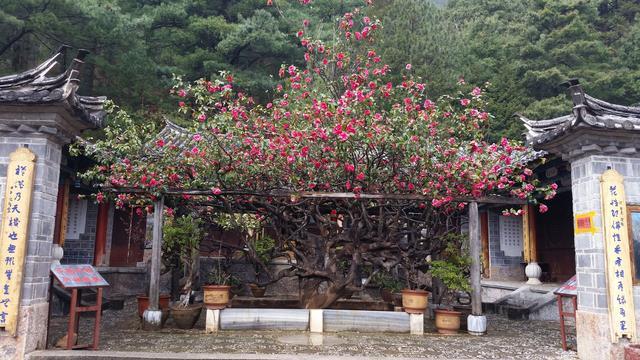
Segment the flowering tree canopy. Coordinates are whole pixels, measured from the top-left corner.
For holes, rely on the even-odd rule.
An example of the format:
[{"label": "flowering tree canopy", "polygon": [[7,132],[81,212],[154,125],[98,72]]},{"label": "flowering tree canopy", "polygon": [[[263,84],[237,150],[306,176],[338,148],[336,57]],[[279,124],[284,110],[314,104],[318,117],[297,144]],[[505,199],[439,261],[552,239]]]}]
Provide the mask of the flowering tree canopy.
[{"label": "flowering tree canopy", "polygon": [[[287,206],[287,201],[276,204],[269,198],[257,205],[254,198],[235,199],[235,204],[253,202],[255,210],[279,219],[279,225],[297,224],[282,237],[296,240],[299,276],[316,279],[308,288],[317,297],[318,281],[327,281],[338,289],[335,294],[307,306],[328,306],[342,290],[353,284],[359,266],[369,265],[387,268],[397,265],[402,257],[424,256],[432,250],[420,254],[396,247],[407,234],[404,229],[409,218],[440,222],[443,218],[426,216],[383,217],[381,208],[397,213],[411,206],[415,212],[450,213],[465,203],[454,200],[479,198],[490,195],[505,195],[536,202],[538,198],[551,198],[555,193],[555,184],[540,185],[527,165],[538,156],[532,150],[505,139],[496,144],[483,141],[491,116],[485,111],[484,90],[461,82],[457,94],[430,99],[424,94],[428,85],[412,75],[411,64],[406,64],[402,83],[391,83],[389,68],[372,48],[372,43],[381,27],[381,21],[363,16],[356,10],[340,18],[335,42],[330,45],[306,36],[308,21],[297,34],[305,51],[306,67],[282,66],[279,74],[282,80],[268,104],[257,104],[234,83],[232,74],[224,73],[215,79],[185,83],[179,79],[173,91],[179,98],[178,111],[189,123],[188,132],[178,137],[160,137],[154,123],[138,124],[122,111],[115,111],[114,122],[106,128],[106,137],[85,148],[98,164],[85,173],[86,177],[107,187],[136,189],[147,194],[120,193],[116,200],[119,205],[156,196],[169,190],[208,189],[208,200],[228,201],[231,194],[248,193],[269,195],[279,192],[294,194],[303,192],[354,193],[355,200],[342,203],[313,202],[314,211],[302,217],[300,202]],[[336,238],[323,254],[299,250],[312,235],[308,232],[302,238],[299,230],[311,224],[322,229],[319,236],[324,240]],[[411,205],[366,202],[357,198],[363,194],[398,194],[423,195],[428,201],[413,201]],[[340,230],[335,209],[350,217],[349,224],[356,232]],[[327,256],[335,258],[335,264],[318,267]],[[340,266],[341,258],[349,260],[357,269]],[[379,250],[376,256],[367,259],[364,255]],[[434,238],[443,234],[436,231],[430,231]],[[367,217],[359,229],[355,224]],[[98,201],[106,195],[99,192]]]}]

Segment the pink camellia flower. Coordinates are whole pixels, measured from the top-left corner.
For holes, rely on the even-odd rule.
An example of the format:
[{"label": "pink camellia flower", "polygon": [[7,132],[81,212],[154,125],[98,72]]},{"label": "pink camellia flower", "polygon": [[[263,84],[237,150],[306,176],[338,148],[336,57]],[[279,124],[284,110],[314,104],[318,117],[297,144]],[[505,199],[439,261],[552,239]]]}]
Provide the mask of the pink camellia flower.
[{"label": "pink camellia flower", "polygon": [[466,107],[467,106],[470,104],[470,100],[465,98],[466,99],[461,99],[460,102],[461,105]]},{"label": "pink camellia flower", "polygon": [[185,102],[181,101],[178,103],[179,107],[181,107],[181,108],[185,106]]},{"label": "pink camellia flower", "polygon": [[104,194],[102,192],[98,192],[98,194],[96,196],[96,200],[98,203],[102,203],[104,199]]},{"label": "pink camellia flower", "polygon": [[220,195],[222,193],[221,189],[217,187],[213,187],[211,190],[214,195]]},{"label": "pink camellia flower", "polygon": [[351,189],[351,183],[350,181],[346,181],[345,186],[346,189],[349,190]]},{"label": "pink camellia flower", "polygon": [[539,212],[542,213],[546,213],[548,211],[548,207],[544,204],[540,204],[539,207]]},{"label": "pink camellia flower", "polygon": [[407,65],[406,63],[405,69],[407,70],[411,70],[412,66],[409,62]]},{"label": "pink camellia flower", "polygon": [[357,180],[362,181],[365,179],[365,174],[362,172],[360,172],[356,177]]},{"label": "pink camellia flower", "polygon": [[558,185],[555,183],[553,183],[550,185],[551,189],[556,190],[558,189]]},{"label": "pink camellia flower", "polygon": [[158,147],[162,147],[166,144],[165,143],[163,139],[158,139],[156,142],[156,146]]},{"label": "pink camellia flower", "polygon": [[193,136],[193,140],[197,142],[202,140],[202,136],[200,134],[196,134]]},{"label": "pink camellia flower", "polygon": [[195,147],[195,146],[191,149],[191,153],[194,154],[194,155],[199,153],[199,151],[198,147]]},{"label": "pink camellia flower", "polygon": [[184,89],[180,89],[178,92],[178,96],[182,97],[186,97],[186,93],[187,94],[185,90]]},{"label": "pink camellia flower", "polygon": [[303,21],[303,25],[304,27],[308,27],[310,25],[310,21],[308,19],[304,19]]},{"label": "pink camellia flower", "polygon": [[201,122],[204,122],[206,119],[207,118],[205,114],[201,114],[198,116],[198,120]]},{"label": "pink camellia flower", "polygon": [[482,91],[479,87],[475,87],[472,91],[471,93],[473,96],[477,96],[481,95]]},{"label": "pink camellia flower", "polygon": [[355,166],[352,164],[345,164],[344,169],[345,167],[345,171],[350,172],[354,172],[355,170]]},{"label": "pink camellia flower", "polygon": [[369,24],[370,22],[370,18],[365,16],[363,19],[363,21],[365,24]]}]

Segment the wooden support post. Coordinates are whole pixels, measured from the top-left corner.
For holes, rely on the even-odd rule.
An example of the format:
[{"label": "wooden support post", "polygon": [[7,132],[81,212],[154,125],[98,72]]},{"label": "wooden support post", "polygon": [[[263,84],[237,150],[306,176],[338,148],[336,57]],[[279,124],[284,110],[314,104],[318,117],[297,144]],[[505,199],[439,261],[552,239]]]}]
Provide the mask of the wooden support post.
[{"label": "wooden support post", "polygon": [[472,293],[472,313],[475,315],[482,315],[481,285],[480,262],[481,241],[480,236],[478,205],[475,201],[469,204],[469,234],[470,246],[471,266],[470,270]]},{"label": "wooden support post", "polygon": [[490,278],[490,265],[489,242],[488,214],[485,210],[480,216],[481,224],[481,231],[482,253],[482,275],[486,278]]},{"label": "wooden support post", "polygon": [[541,269],[537,262],[537,244],[535,224],[535,207],[532,205],[523,205],[523,246],[524,260],[527,264],[525,270],[525,274],[528,279],[527,284],[532,285],[540,285],[541,283],[539,279],[542,273]]},{"label": "wooden support post", "polygon": [[109,214],[109,202],[104,202],[99,204],[97,218],[96,229],[96,233],[94,253],[94,266],[99,266],[104,265],[104,258],[106,246],[107,229]]},{"label": "wooden support post", "polygon": [[487,325],[486,318],[482,313],[481,280],[481,248],[480,219],[478,209],[478,204],[476,201],[469,203],[469,244],[471,260],[470,276],[472,292],[471,296],[472,304],[472,314],[467,318],[468,332],[474,335],[480,335],[485,334]]},{"label": "wooden support post", "polygon": [[154,221],[153,228],[152,251],[150,275],[149,296],[149,307],[145,311],[143,317],[143,329],[148,330],[157,330],[161,328],[162,311],[159,308],[159,287],[162,238],[163,218],[164,197],[162,196],[154,202]]}]

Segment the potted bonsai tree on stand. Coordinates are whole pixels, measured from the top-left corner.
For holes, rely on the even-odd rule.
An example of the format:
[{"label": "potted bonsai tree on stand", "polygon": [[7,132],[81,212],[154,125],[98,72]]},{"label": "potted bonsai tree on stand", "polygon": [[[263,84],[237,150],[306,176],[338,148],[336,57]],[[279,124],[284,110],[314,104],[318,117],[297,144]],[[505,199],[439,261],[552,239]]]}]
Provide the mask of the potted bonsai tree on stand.
[{"label": "potted bonsai tree on stand", "polygon": [[[469,269],[471,260],[464,249],[464,240],[465,236],[451,234],[448,244],[443,253],[443,258],[439,260],[435,260],[430,263],[430,272],[434,278],[439,279],[445,287],[445,291],[440,308],[434,310],[436,327],[439,333],[446,334],[453,334],[457,333],[461,326],[461,320],[462,312],[455,309],[453,303],[459,299],[461,294],[469,293],[471,290],[469,278],[470,276]],[[441,305],[447,301],[448,305]]]},{"label": "potted bonsai tree on stand", "polygon": [[205,306],[209,309],[224,309],[228,304],[230,300],[230,293],[231,287],[229,284],[231,277],[224,269],[224,259],[218,257],[217,262],[208,275],[206,281],[207,284],[202,286]]},{"label": "potted bonsai tree on stand", "polygon": [[165,250],[179,254],[180,262],[184,269],[184,273],[182,289],[182,299],[180,300],[171,307],[171,314],[177,327],[184,329],[189,329],[193,327],[197,321],[201,312],[202,304],[190,304],[191,300],[193,286],[196,275],[200,249],[200,242],[205,233],[201,228],[201,223],[199,219],[195,219],[190,215],[185,215],[168,220],[163,228],[164,234]]},{"label": "potted bonsai tree on stand", "polygon": [[424,291],[425,285],[422,278],[424,275],[421,268],[426,268],[425,264],[422,264],[411,257],[404,255],[404,261],[405,278],[407,287],[401,291],[402,295],[402,306],[407,313],[419,314],[423,314],[426,310],[428,306],[428,298],[429,292],[425,290]]},{"label": "potted bonsai tree on stand", "polygon": [[267,266],[271,259],[271,254],[275,246],[275,241],[270,236],[263,234],[253,236],[251,240],[247,241],[247,249],[250,258],[254,264],[255,281],[249,285],[253,296],[256,297],[263,297],[266,291],[265,281],[270,280],[270,274]]}]

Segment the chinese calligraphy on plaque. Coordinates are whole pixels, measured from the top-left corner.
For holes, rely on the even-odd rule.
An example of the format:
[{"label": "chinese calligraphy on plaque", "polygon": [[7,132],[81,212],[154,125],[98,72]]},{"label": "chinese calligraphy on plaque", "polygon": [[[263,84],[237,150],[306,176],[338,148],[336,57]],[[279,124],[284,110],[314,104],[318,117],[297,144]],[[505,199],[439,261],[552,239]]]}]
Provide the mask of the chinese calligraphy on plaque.
[{"label": "chinese calligraphy on plaque", "polygon": [[27,240],[27,233],[29,222],[35,163],[35,156],[29,149],[20,147],[9,156],[10,161],[7,170],[6,184],[0,229],[0,327],[4,327],[12,336],[16,335],[24,260],[26,252]]},{"label": "chinese calligraphy on plaque", "polygon": [[623,337],[635,340],[635,320],[633,298],[633,276],[631,268],[631,258],[629,249],[628,228],[625,194],[622,176],[614,170],[606,170],[602,176],[601,185],[603,229],[605,252],[605,269],[607,280],[609,311],[612,341],[616,342]]},{"label": "chinese calligraphy on plaque", "polygon": [[93,266],[80,264],[78,265],[56,265],[51,270],[54,275],[64,288],[102,287],[109,286],[108,282],[99,274]]}]

